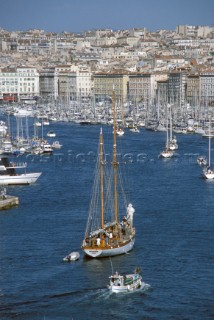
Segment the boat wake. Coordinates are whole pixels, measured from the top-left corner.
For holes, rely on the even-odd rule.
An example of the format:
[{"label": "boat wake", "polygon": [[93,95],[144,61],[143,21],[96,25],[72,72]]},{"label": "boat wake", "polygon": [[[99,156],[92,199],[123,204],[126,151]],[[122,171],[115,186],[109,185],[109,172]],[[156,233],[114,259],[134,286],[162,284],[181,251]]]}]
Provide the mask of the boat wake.
[{"label": "boat wake", "polygon": [[[64,298],[72,299],[72,303],[82,305],[89,301],[92,301],[98,304],[104,300],[106,301],[116,296],[124,296],[124,294],[133,293],[137,294],[138,293],[144,293],[150,289],[150,285],[143,282],[139,289],[121,294],[117,294],[113,293],[107,288],[86,289],[77,291],[67,292],[51,295],[47,295],[33,300],[21,301],[9,304],[2,305],[0,308],[0,312],[14,310],[14,309],[19,310],[24,307],[28,305],[35,306],[37,309],[41,303],[44,305],[49,304],[51,300],[55,300]],[[1,297],[1,291],[0,294]]]},{"label": "boat wake", "polygon": [[144,282],[142,282],[141,287],[138,289],[144,292],[148,291],[151,287],[150,285]]}]

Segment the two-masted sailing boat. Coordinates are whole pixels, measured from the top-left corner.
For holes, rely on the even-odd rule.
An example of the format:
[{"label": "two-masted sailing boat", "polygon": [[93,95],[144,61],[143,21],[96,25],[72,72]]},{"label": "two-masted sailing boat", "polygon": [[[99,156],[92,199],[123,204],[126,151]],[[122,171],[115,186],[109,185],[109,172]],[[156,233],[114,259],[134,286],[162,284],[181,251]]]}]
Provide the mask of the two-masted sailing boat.
[{"label": "two-masted sailing boat", "polygon": [[[105,159],[103,137],[102,128],[100,132],[99,147],[96,170],[98,173],[95,178],[93,192],[89,213],[88,221],[85,236],[82,245],[82,250],[89,256],[95,258],[113,256],[123,254],[128,252],[133,249],[135,238],[135,229],[133,226],[133,221],[134,209],[130,203],[123,213],[123,217],[121,221],[119,219],[119,213],[121,205],[118,195],[119,195],[119,178],[119,165],[117,159],[116,119],[115,98],[115,94],[113,91],[113,97],[112,101],[113,107],[113,117],[114,119],[113,124],[114,128],[113,149],[113,158],[111,164],[111,171],[108,167],[108,164]],[[105,169],[109,169],[107,173]]]}]

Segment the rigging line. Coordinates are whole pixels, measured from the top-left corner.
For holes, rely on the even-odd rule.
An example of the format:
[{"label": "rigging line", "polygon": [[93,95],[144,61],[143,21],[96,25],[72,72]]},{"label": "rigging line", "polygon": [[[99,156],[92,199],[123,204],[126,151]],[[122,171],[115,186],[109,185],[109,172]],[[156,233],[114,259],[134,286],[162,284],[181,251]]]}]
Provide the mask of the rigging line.
[{"label": "rigging line", "polygon": [[[110,174],[106,173],[106,202],[105,204],[106,208],[106,212],[113,212],[113,192],[112,187],[113,175],[113,171],[109,169],[109,173]],[[112,220],[112,216],[111,216],[108,218]]]},{"label": "rigging line", "polygon": [[123,181],[121,172],[119,172],[119,175],[118,175],[120,183],[119,184],[121,189],[122,199],[123,197],[123,202],[126,208],[127,206],[127,197],[125,192],[125,188],[123,186]]},{"label": "rigging line", "polygon": [[97,173],[99,162],[98,155],[97,158],[94,175],[95,175],[94,181],[92,189],[92,196],[89,208],[89,213],[88,217],[86,230],[85,235],[86,236],[89,232],[90,229],[92,229],[92,222],[93,220],[92,218],[95,214],[97,205],[96,207],[97,200],[96,197],[97,192],[96,191],[98,188],[99,179],[98,178],[96,173]]}]

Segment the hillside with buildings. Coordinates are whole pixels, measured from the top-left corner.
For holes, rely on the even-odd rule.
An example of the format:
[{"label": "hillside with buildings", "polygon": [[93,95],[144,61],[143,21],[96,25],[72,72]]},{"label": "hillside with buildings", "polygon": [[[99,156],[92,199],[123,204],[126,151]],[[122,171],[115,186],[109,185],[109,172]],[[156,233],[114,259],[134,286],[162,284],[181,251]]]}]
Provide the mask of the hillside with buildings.
[{"label": "hillside with buildings", "polygon": [[59,99],[65,103],[80,99],[85,100],[93,98],[102,100],[111,95],[113,85],[117,96],[124,100],[140,101],[146,106],[154,104],[157,100],[161,103],[171,102],[181,105],[187,103],[191,105],[201,102],[214,106],[214,27],[208,26],[177,26],[176,30],[159,30],[151,32],[145,28],[140,29],[122,30],[114,31],[110,29],[89,31],[78,34],[66,32],[58,33],[45,32],[44,30],[34,30],[10,32],[0,28],[0,102],[19,102],[29,98],[37,100],[41,98],[52,101]]}]

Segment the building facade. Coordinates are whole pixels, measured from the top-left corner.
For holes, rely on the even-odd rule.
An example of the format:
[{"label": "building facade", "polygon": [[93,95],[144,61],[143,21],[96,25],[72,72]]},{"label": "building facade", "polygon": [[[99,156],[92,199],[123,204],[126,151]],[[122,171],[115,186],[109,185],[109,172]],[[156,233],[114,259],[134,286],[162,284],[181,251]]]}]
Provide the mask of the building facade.
[{"label": "building facade", "polygon": [[128,84],[129,78],[127,73],[123,71],[117,71],[113,72],[109,72],[95,73],[93,77],[94,83],[94,92],[95,98],[100,99],[105,99],[106,97],[110,97],[112,96],[113,88],[115,91],[115,96],[119,98],[124,100],[125,101],[127,99],[128,95]]},{"label": "building facade", "polygon": [[35,97],[39,95],[39,74],[36,68],[28,67],[18,67],[16,68],[6,68],[0,70],[0,99],[4,101],[18,101]]}]

